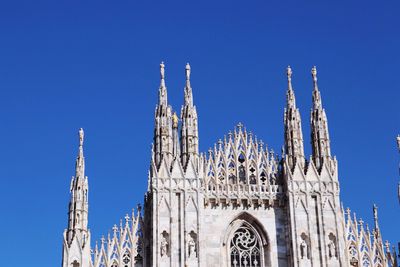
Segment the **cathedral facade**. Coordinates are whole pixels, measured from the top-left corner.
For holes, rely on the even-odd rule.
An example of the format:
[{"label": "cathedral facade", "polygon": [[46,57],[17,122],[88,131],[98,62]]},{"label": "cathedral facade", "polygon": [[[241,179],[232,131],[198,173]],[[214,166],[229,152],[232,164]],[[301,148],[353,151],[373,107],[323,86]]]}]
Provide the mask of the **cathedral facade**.
[{"label": "cathedral facade", "polygon": [[312,108],[310,118],[312,155],[308,158],[304,152],[302,122],[292,86],[292,69],[287,67],[287,99],[284,111],[284,136],[282,153],[278,155],[259,140],[240,123],[211,149],[206,153],[199,153],[198,116],[194,102],[190,78],[190,65],[185,65],[186,82],[184,90],[184,102],[179,117],[168,103],[167,90],[165,79],[165,65],[160,63],[161,79],[155,113],[155,124],[147,191],[145,195],[143,209],[140,205],[134,212],[112,228],[112,232],[92,248],[88,220],[88,179],[85,175],[85,165],[83,151],[84,131],[79,131],[79,150],[76,162],[76,173],[71,182],[68,218],[68,226],[64,233],[62,267],[132,267],[136,266],[185,267],[260,267],[264,266],[295,267],[342,267],[346,266],[377,267],[397,266],[396,255],[388,243],[383,242],[378,222],[377,206],[373,206],[374,225],[371,230],[341,205],[337,160],[331,153],[328,123],[317,81],[317,69],[312,67]]}]

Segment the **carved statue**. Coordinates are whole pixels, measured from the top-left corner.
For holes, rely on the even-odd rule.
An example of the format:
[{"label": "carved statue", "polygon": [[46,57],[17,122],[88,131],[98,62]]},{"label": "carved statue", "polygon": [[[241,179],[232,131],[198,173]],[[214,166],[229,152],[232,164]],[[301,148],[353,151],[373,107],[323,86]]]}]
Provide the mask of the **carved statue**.
[{"label": "carved statue", "polygon": [[168,243],[167,239],[163,236],[162,235],[161,244],[161,256],[166,256],[168,252]]},{"label": "carved statue", "polygon": [[192,257],[196,257],[196,244],[194,240],[193,241],[193,237],[189,235],[188,248],[188,253],[190,258]]},{"label": "carved statue", "polygon": [[336,246],[333,240],[332,239],[328,245],[329,258],[335,257],[336,259]]},{"label": "carved statue", "polygon": [[187,63],[186,66],[186,80],[189,80],[190,78],[190,73],[191,69],[189,63]]},{"label": "carved statue", "polygon": [[175,111],[172,117],[173,124],[173,128],[177,128],[178,126],[179,119]]},{"label": "carved statue", "polygon": [[300,243],[300,248],[301,258],[303,259],[304,257],[308,258],[308,246],[305,240],[302,240],[301,245]]},{"label": "carved statue", "polygon": [[164,62],[161,62],[160,67],[160,71],[161,79],[164,79],[165,75],[165,67]]},{"label": "carved statue", "polygon": [[79,134],[80,146],[84,145],[83,144],[84,138],[84,132],[82,128],[79,129]]}]

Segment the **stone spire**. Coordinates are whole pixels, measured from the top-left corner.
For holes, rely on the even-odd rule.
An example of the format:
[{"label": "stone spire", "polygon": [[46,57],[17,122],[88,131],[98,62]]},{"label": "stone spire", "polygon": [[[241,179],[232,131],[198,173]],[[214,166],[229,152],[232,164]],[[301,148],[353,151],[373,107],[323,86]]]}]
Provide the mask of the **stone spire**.
[{"label": "stone spire", "polygon": [[311,112],[311,131],[312,153],[312,158],[317,169],[320,170],[324,164],[331,164],[331,159],[330,142],[327,117],[325,111],[322,106],[322,102],[320,92],[318,88],[317,79],[317,71],[315,65],[311,71],[314,87],[312,95],[313,102],[313,106]]},{"label": "stone spire", "polygon": [[85,175],[85,160],[83,151],[84,133],[82,127],[79,131],[79,145],[75,168],[75,176],[72,178],[70,188],[70,198],[68,216],[68,227],[64,233],[63,256],[63,266],[76,266],[89,267],[90,257],[90,232],[88,229],[88,179]]},{"label": "stone spire", "polygon": [[83,153],[84,132],[82,128],[79,131],[79,144],[78,155],[76,160],[75,177],[72,178],[70,191],[71,195],[69,207],[69,214],[68,235],[68,239],[70,243],[76,230],[87,231],[88,217],[88,181],[85,175],[85,161]]},{"label": "stone spire", "polygon": [[160,67],[160,77],[161,79],[159,91],[159,99],[158,104],[156,107],[155,115],[154,144],[153,159],[155,162],[155,164],[158,168],[163,158],[168,162],[169,164],[172,159],[173,149],[172,112],[172,108],[168,105],[167,96],[167,89],[165,83],[165,66],[163,62],[161,62]]},{"label": "stone spire", "polygon": [[165,67],[164,62],[161,62],[160,65],[160,79],[159,96],[159,105],[163,105],[167,106],[167,89],[165,83]]},{"label": "stone spire", "polygon": [[184,91],[184,96],[185,94],[184,101],[184,105],[191,106],[193,106],[193,101],[192,90],[190,82],[191,67],[190,66],[188,62],[186,65],[185,71],[186,77],[186,83]]},{"label": "stone spire", "polygon": [[192,90],[190,82],[190,76],[191,68],[188,62],[185,69],[186,79],[186,84],[184,90],[184,104],[181,109],[181,118],[182,122],[181,133],[181,151],[182,164],[185,168],[191,158],[196,167],[198,167],[198,154],[199,156],[198,147],[198,121],[196,108],[193,104],[193,99]]},{"label": "stone spire", "polygon": [[284,113],[284,121],[285,143],[284,151],[286,152],[287,156],[288,164],[292,171],[297,163],[300,163],[304,167],[305,160],[304,159],[303,137],[302,133],[301,120],[299,110],[296,106],[295,95],[293,90],[291,81],[292,73],[292,69],[288,65],[287,70],[288,87],[286,95],[287,99],[286,107]]}]

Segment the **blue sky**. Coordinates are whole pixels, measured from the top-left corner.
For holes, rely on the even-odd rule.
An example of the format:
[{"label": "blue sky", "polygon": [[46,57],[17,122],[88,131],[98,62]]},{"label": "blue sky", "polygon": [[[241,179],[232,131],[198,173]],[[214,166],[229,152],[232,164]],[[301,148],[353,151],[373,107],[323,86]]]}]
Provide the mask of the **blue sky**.
[{"label": "blue sky", "polygon": [[380,223],[384,237],[393,243],[399,241],[400,208],[396,196],[399,156],[394,139],[400,130],[398,63],[400,59],[399,1],[335,1],[334,5],[325,1],[200,1],[193,3],[182,1],[166,2],[122,0],[118,1],[0,1],[0,128],[0,165],[1,169],[0,206],[2,213],[0,224],[0,252],[18,266],[58,266],[61,262],[62,233],[67,224],[67,209],[70,179],[73,174],[78,141],[77,132],[81,126],[85,129],[85,154],[90,186],[90,204],[89,221],[93,242],[109,231],[114,224],[142,200],[146,186],[153,126],[153,117],[159,82],[159,62],[164,59],[166,66],[166,79],[170,102],[177,111],[183,102],[184,70],[187,61],[192,65],[192,84],[199,117],[200,147],[204,152],[240,121],[277,152],[283,143],[283,113],[286,85],[285,67],[290,64],[293,70],[293,83],[302,117],[306,153],[310,154],[309,121],[312,84],[310,69],[315,64],[318,69],[319,85],[328,117],[333,151],[338,158],[342,202],[372,225],[372,203],[378,204]]}]

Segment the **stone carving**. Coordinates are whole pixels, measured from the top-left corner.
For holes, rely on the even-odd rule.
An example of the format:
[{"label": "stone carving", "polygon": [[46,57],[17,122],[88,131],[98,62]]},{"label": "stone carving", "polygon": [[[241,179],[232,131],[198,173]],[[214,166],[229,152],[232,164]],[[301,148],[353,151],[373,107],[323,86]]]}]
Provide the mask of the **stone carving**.
[{"label": "stone carving", "polygon": [[168,243],[169,236],[167,232],[166,231],[162,231],[164,232],[161,235],[160,247],[160,251],[161,257],[165,257],[168,256],[169,248],[169,241]]},{"label": "stone carving", "polygon": [[336,243],[336,238],[334,234],[332,233],[329,234],[328,252],[329,258],[337,258],[337,252]]},{"label": "stone carving", "polygon": [[309,240],[308,236],[304,233],[301,234],[300,252],[301,259],[308,259],[310,258],[309,251],[310,251],[309,246]]},{"label": "stone carving", "polygon": [[196,245],[197,237],[196,233],[193,232],[195,231],[191,231],[188,236],[188,240],[187,244],[188,250],[188,254],[189,258],[196,258],[197,256],[197,249]]}]

